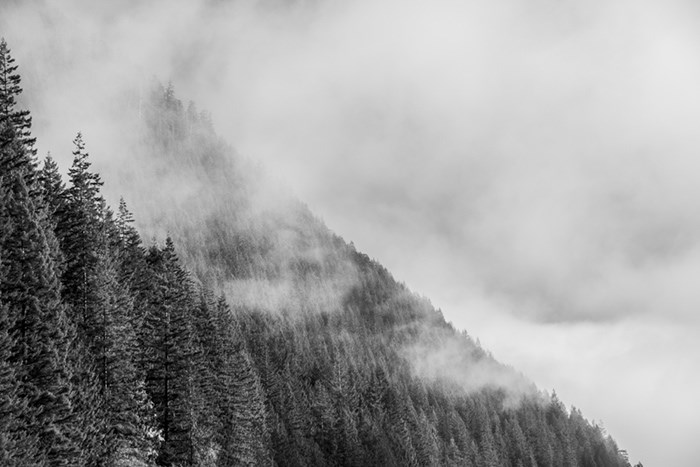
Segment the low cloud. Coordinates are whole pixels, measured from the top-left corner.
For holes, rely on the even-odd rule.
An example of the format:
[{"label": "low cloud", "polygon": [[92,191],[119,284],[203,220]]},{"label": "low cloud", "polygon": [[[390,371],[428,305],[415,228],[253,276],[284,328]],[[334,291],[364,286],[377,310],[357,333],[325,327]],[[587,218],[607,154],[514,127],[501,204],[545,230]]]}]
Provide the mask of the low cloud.
[{"label": "low cloud", "polygon": [[[698,387],[689,355],[697,350],[688,336],[698,330],[700,298],[693,280],[700,272],[700,186],[696,181],[699,170],[700,70],[700,12],[695,2],[634,0],[574,2],[539,0],[534,2],[353,0],[316,2],[190,1],[117,2],[107,6],[86,0],[56,1],[4,2],[0,9],[0,29],[12,48],[24,79],[25,103],[32,111],[41,154],[49,149],[65,168],[70,162],[70,139],[80,129],[109,187],[109,167],[130,163],[128,120],[115,98],[148,82],[153,74],[212,112],[217,129],[245,155],[258,158],[284,178],[335,229],[441,307],[449,319],[484,339],[485,346],[541,383],[588,389],[568,392],[574,402],[591,394],[585,413],[621,428],[612,431],[637,459],[691,466],[696,459],[684,439],[670,439],[666,425],[688,434],[699,430],[686,388]],[[620,340],[636,350],[647,348],[657,326],[667,336],[656,357],[637,357],[631,351],[615,362],[617,371],[597,372],[595,363],[620,350]],[[554,361],[547,340],[560,333],[588,340],[555,347],[562,360]],[[659,406],[657,422],[643,417],[641,407]],[[608,402],[610,389],[620,388],[616,407]],[[539,356],[553,367],[527,366]],[[589,359],[580,353],[592,347],[600,351]],[[508,323],[506,334],[493,323]],[[681,453],[669,463],[667,452]],[[585,362],[591,371],[577,371]]]},{"label": "low cloud", "polygon": [[457,390],[466,393],[474,393],[486,389],[502,390],[505,395],[504,406],[514,406],[520,403],[523,397],[539,397],[535,386],[520,373],[496,361],[478,345],[465,335],[456,335],[433,329],[425,329],[420,334],[418,341],[404,348],[402,353],[411,366],[415,375],[429,382],[440,384],[452,391]]}]

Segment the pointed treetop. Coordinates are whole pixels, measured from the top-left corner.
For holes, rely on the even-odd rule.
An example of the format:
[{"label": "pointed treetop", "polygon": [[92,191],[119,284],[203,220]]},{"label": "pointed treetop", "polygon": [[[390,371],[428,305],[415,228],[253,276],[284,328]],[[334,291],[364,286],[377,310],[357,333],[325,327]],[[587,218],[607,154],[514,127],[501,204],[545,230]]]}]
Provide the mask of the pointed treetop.
[{"label": "pointed treetop", "polygon": [[11,171],[20,171],[14,173],[22,173],[30,184],[35,168],[35,159],[36,151],[34,147],[35,139],[31,137],[31,118],[27,110],[16,110],[17,97],[22,91],[20,85],[21,77],[16,73],[17,69],[6,42],[3,38],[0,42],[0,151],[0,171],[7,173]]},{"label": "pointed treetop", "polygon": [[20,81],[20,77],[16,73],[17,67],[14,63],[14,59],[11,57],[10,50],[4,38],[0,39],[0,112],[6,119],[12,112],[16,103],[16,96],[23,92],[19,85]]},{"label": "pointed treetop", "polygon": [[134,221],[133,215],[129,210],[122,196],[120,200],[115,222],[120,239],[128,245],[133,246],[137,246],[141,244],[141,240],[135,228],[133,227]]},{"label": "pointed treetop", "polygon": [[62,195],[65,189],[59,170],[58,165],[48,152],[43,164],[43,165],[39,173],[39,181],[45,197],[50,204],[54,204],[58,202],[58,198]]},{"label": "pointed treetop", "polygon": [[57,162],[52,158],[50,151],[46,156],[43,162],[43,165],[41,169],[42,174],[46,175],[50,174],[54,178],[60,178],[59,168]]},{"label": "pointed treetop", "polygon": [[125,226],[134,223],[133,215],[128,208],[123,196],[119,199],[118,214],[118,218],[119,222],[123,223]]},{"label": "pointed treetop", "polygon": [[85,144],[83,140],[82,133],[79,132],[73,141],[75,148],[73,152],[74,158],[73,163],[69,171],[69,176],[75,188],[80,189],[88,189],[92,191],[91,195],[96,195],[103,183],[99,175],[100,174],[88,172],[91,165],[88,159],[89,155],[85,150]]},{"label": "pointed treetop", "polygon": [[84,152],[85,148],[85,144],[83,138],[82,133],[79,131],[73,141],[75,148],[73,152],[73,155],[77,157],[80,156],[86,157],[88,154]]},{"label": "pointed treetop", "polygon": [[45,158],[44,159],[44,167],[46,167],[48,165],[55,166],[56,168],[58,167],[57,164],[53,158],[50,151],[48,151]]}]

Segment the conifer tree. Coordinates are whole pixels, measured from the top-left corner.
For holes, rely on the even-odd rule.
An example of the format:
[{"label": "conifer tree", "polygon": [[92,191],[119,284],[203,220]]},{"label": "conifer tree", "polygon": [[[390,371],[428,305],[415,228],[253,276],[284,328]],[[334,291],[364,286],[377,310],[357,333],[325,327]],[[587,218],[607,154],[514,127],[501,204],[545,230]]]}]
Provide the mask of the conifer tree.
[{"label": "conifer tree", "polygon": [[32,450],[36,439],[31,440],[25,433],[20,423],[22,413],[26,408],[18,393],[19,385],[13,368],[9,360],[10,355],[11,341],[7,329],[7,318],[5,310],[0,310],[0,358],[3,358],[0,362],[0,465],[10,466],[21,465],[23,462],[29,464],[35,454]]},{"label": "conifer tree", "polygon": [[0,292],[6,301],[13,324],[14,345],[12,360],[16,365],[19,378],[22,382],[18,394],[27,401],[29,411],[23,422],[31,434],[38,436],[45,462],[51,463],[63,459],[72,459],[79,454],[70,434],[72,413],[71,404],[72,390],[70,369],[67,365],[70,327],[60,297],[60,285],[55,273],[51,250],[50,231],[45,231],[46,220],[31,198],[23,178],[16,178],[14,189],[9,192],[4,214],[11,219],[13,225],[2,245],[5,254],[2,259],[2,264],[6,269],[6,278],[0,285]]},{"label": "conifer tree", "polygon": [[19,170],[21,176],[25,177],[25,184],[32,186],[36,163],[34,159],[36,154],[34,147],[35,139],[31,137],[31,118],[28,111],[16,109],[17,98],[22,91],[20,85],[21,79],[5,39],[1,37],[0,45],[0,174],[7,174],[15,170]]},{"label": "conifer tree", "polygon": [[148,305],[150,292],[152,288],[149,282],[152,276],[149,272],[149,268],[146,262],[146,252],[142,245],[141,238],[133,225],[134,221],[133,216],[127,207],[125,201],[121,197],[115,221],[115,225],[118,245],[117,251],[118,255],[117,262],[118,282],[124,286],[134,301],[130,320],[135,331],[138,335],[140,331]]},{"label": "conifer tree", "polygon": [[247,350],[244,339],[234,321],[230,309],[222,298],[218,302],[214,311],[215,321],[219,330],[222,364],[220,371],[220,381],[222,393],[222,430],[223,436],[221,442],[222,449],[220,465],[271,465],[272,461],[269,450],[269,436],[266,423],[265,404],[265,397],[261,383],[253,362]]},{"label": "conifer tree", "polygon": [[148,435],[152,431],[149,402],[145,389],[144,378],[137,369],[136,364],[138,354],[136,332],[131,321],[133,302],[126,289],[117,281],[116,261],[106,240],[100,252],[96,275],[98,328],[100,332],[95,345],[96,352],[94,365],[99,381],[99,389],[104,405],[104,411],[106,418],[106,437],[111,449],[107,454],[124,462],[146,462],[153,447]]},{"label": "conifer tree", "polygon": [[[0,465],[11,466],[30,465],[35,454],[36,438],[31,438],[20,422],[23,417],[23,412],[27,410],[26,402],[19,397],[19,383],[14,366],[11,361],[12,355],[13,341],[9,331],[11,327],[7,307],[0,296]],[[0,267],[0,278],[4,272]],[[0,251],[0,259],[2,256],[2,251]]]},{"label": "conifer tree", "polygon": [[[42,199],[42,203],[46,211],[46,216],[49,228],[55,233],[58,223],[64,214],[66,209],[65,196],[65,187],[58,169],[58,165],[49,154],[45,159],[38,176],[39,191]],[[59,244],[59,248],[52,248],[53,261],[56,269],[57,276],[61,277],[64,271],[65,260]]]},{"label": "conifer tree", "polygon": [[128,249],[132,247],[141,245],[141,240],[139,235],[133,225],[134,223],[134,219],[133,215],[129,210],[123,197],[121,197],[119,203],[115,224],[118,236],[121,242],[122,249]]},{"label": "conifer tree", "polygon": [[60,207],[60,204],[65,194],[65,185],[60,174],[58,165],[49,153],[44,160],[39,176],[39,182],[41,186],[43,195],[47,204],[49,215],[53,215]]},{"label": "conifer tree", "polygon": [[68,364],[70,327],[61,299],[55,260],[58,256],[57,245],[37,180],[34,141],[30,133],[31,119],[28,112],[15,109],[16,99],[21,91],[20,82],[6,43],[3,39],[0,43],[0,189],[3,199],[0,209],[0,223],[3,227],[0,237],[0,248],[3,252],[0,267],[5,270],[0,282],[0,306],[6,307],[13,345],[9,362],[14,366],[16,376],[20,382],[17,393],[27,406],[19,420],[28,437],[37,439],[37,449],[32,463],[55,465],[70,463],[80,458],[79,447],[72,435],[74,426],[73,422],[71,370]]},{"label": "conifer tree", "polygon": [[195,463],[205,464],[214,462],[220,457],[221,447],[220,441],[221,423],[221,414],[223,397],[223,387],[220,383],[222,378],[224,359],[220,337],[221,332],[217,323],[213,301],[207,290],[201,289],[199,293],[199,303],[192,309],[193,350],[192,401],[193,424],[192,431]]},{"label": "conifer tree", "polygon": [[71,316],[80,331],[80,335],[89,348],[93,346],[100,331],[96,327],[96,272],[100,243],[100,237],[103,232],[105,211],[104,202],[99,192],[102,182],[99,176],[89,170],[90,164],[82,136],[79,132],[73,142],[75,146],[73,163],[69,171],[69,178],[71,185],[66,191],[66,207],[57,223],[57,230],[65,260],[65,269],[62,276],[64,300],[71,308]]},{"label": "conifer tree", "polygon": [[54,221],[54,228],[59,216],[63,215],[66,208],[65,203],[66,192],[65,185],[59,172],[58,165],[49,153],[44,161],[38,178],[48,217]]},{"label": "conifer tree", "polygon": [[158,458],[159,463],[166,465],[181,463],[192,463],[194,452],[192,437],[193,414],[191,397],[193,368],[192,363],[194,354],[190,314],[193,304],[189,277],[179,264],[172,241],[169,237],[164,248],[150,247],[146,260],[149,268],[151,289],[141,334],[143,356],[146,373],[146,389],[154,405],[157,424],[162,433],[163,441]]}]

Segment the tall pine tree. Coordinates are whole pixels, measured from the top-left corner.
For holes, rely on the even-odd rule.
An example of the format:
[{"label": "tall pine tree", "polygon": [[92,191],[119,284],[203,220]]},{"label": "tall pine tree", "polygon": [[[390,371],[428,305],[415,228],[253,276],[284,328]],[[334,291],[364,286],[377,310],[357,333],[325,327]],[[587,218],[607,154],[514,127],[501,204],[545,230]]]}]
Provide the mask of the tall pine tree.
[{"label": "tall pine tree", "polygon": [[172,242],[169,237],[163,250],[155,246],[150,248],[147,257],[150,290],[148,294],[148,304],[141,332],[143,362],[146,372],[146,387],[155,409],[157,425],[162,434],[163,441],[157,461],[163,465],[192,464],[194,458],[192,388],[194,347],[190,313],[194,305],[190,280],[184,269],[180,265]]},{"label": "tall pine tree", "polygon": [[60,288],[55,261],[57,245],[37,181],[34,141],[30,133],[31,119],[28,112],[16,109],[16,99],[21,91],[20,79],[6,43],[3,39],[0,43],[0,155],[1,191],[4,199],[0,209],[0,223],[3,227],[0,249],[4,252],[0,266],[6,272],[0,280],[1,306],[6,306],[13,345],[9,361],[14,365],[19,384],[17,395],[28,405],[20,420],[29,437],[37,438],[36,463],[52,465],[79,464],[80,453],[73,424],[71,370],[67,364],[71,331],[61,299]]},{"label": "tall pine tree", "polygon": [[66,202],[65,211],[61,212],[57,220],[57,230],[65,260],[65,269],[62,276],[64,300],[70,306],[71,316],[79,330],[82,338],[90,349],[95,345],[100,331],[96,325],[97,315],[96,307],[97,297],[96,271],[98,263],[99,250],[104,220],[104,202],[99,192],[102,182],[97,174],[90,171],[90,164],[82,137],[79,132],[74,141],[74,160],[69,172],[70,187],[66,191]]}]

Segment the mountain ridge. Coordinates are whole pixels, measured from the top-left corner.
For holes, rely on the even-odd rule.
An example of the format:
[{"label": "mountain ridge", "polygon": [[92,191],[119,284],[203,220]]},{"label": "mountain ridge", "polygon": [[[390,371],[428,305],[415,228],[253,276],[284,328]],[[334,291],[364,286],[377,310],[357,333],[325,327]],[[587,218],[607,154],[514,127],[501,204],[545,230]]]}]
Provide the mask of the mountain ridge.
[{"label": "mountain ridge", "polygon": [[[27,112],[16,109],[15,97],[22,91],[5,42],[0,48],[1,138],[0,218],[3,228],[0,240],[0,316],[3,321],[0,348],[4,356],[0,385],[10,388],[5,397],[0,455],[10,465],[325,465],[625,466],[630,464],[602,428],[588,423],[577,409],[567,410],[559,400],[528,387],[517,393],[511,371],[499,364],[465,333],[459,334],[431,304],[395,281],[388,270],[335,235],[301,203],[269,189],[261,169],[239,157],[213,131],[207,117],[177,100],[172,86],[155,88],[139,119],[144,125],[132,168],[125,165],[117,177],[135,200],[148,232],[166,242],[144,246],[125,201],[113,213],[101,195],[102,179],[93,171],[80,133],[75,140],[74,160],[66,185],[50,157],[38,170]],[[44,319],[55,324],[55,333],[40,324]],[[456,368],[465,367],[461,378],[453,378]],[[32,351],[33,342],[40,342],[42,352]]]}]

